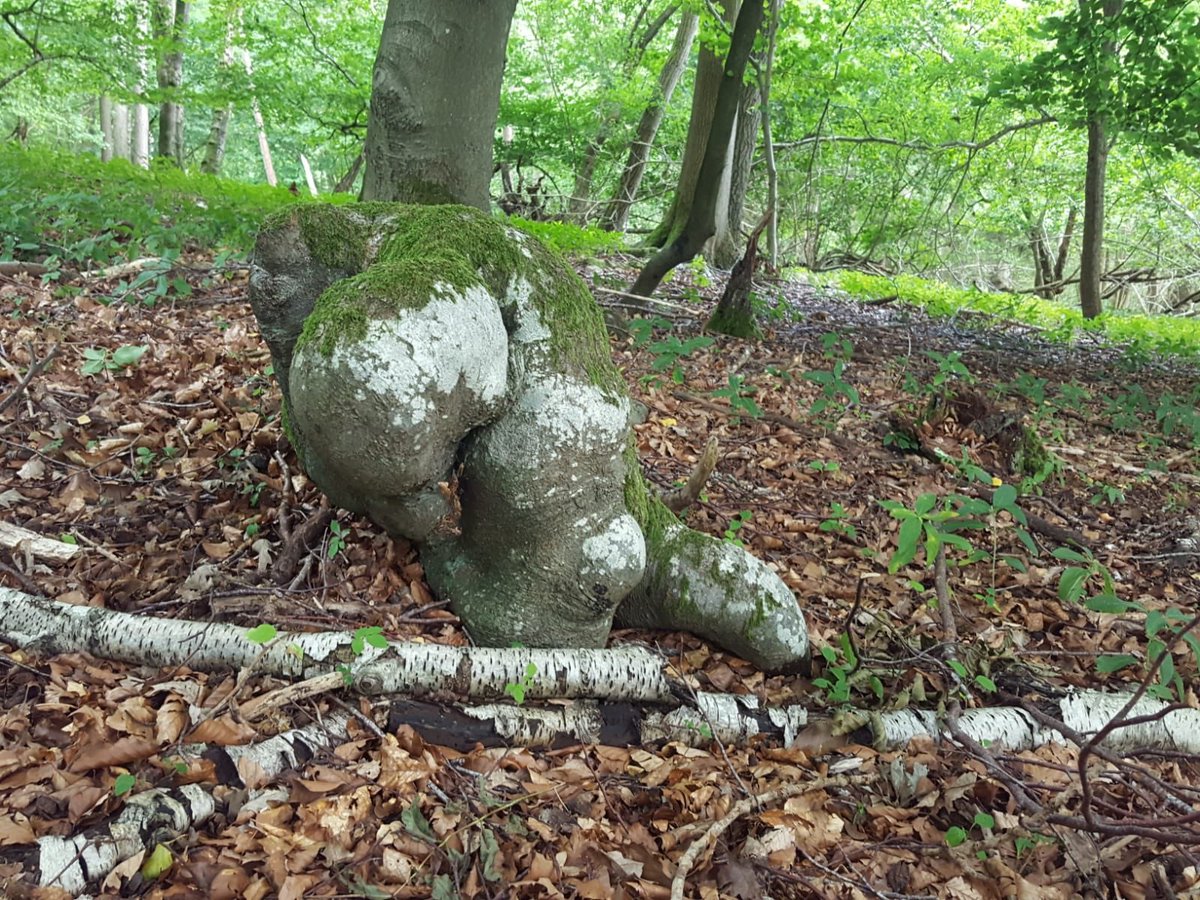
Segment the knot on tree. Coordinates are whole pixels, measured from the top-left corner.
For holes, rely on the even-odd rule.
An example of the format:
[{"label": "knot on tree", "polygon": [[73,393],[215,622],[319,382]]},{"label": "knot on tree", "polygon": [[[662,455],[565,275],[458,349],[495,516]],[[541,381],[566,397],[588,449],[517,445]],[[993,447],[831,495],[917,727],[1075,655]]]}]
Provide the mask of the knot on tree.
[{"label": "knot on tree", "polygon": [[555,254],[530,237],[470,207],[369,203],[349,205],[300,204],[267,220],[257,238],[250,296],[283,392],[285,425],[305,471],[333,502],[417,543],[430,587],[450,602],[476,642],[487,645],[602,647],[613,623],[692,631],[768,669],[803,665],[808,651],[807,629],[794,597],[775,574],[739,547],[687,529],[645,486],[633,449],[629,402],[622,379],[612,362],[602,316],[582,280]]}]

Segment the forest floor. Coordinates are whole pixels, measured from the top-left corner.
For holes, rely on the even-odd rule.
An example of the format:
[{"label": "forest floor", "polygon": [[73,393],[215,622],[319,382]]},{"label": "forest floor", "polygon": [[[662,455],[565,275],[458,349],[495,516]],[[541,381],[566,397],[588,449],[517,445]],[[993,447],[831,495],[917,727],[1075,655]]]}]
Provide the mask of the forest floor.
[{"label": "forest floor", "polygon": [[[685,270],[660,294],[674,304],[650,326],[624,322],[614,306],[614,355],[649,414],[637,431],[646,476],[664,488],[686,477],[710,436],[720,440],[720,463],[687,523],[743,544],[778,571],[805,609],[818,655],[813,676],[768,676],[688,635],[617,631],[612,640],[650,645],[701,690],[756,694],[762,701],[869,707],[946,703],[954,688],[940,648],[957,639],[976,679],[970,705],[993,702],[990,686],[1034,697],[1076,685],[1116,690],[1143,677],[1148,619],[1170,609],[1194,610],[1200,591],[1197,557],[1180,541],[1200,532],[1194,367],[1092,343],[1048,343],[1033,329],[972,314],[938,321],[896,302],[871,305],[798,283],[764,283],[766,339],[694,341],[719,290]],[[837,771],[875,777],[865,783],[802,794],[740,816],[690,874],[688,897],[1166,897],[1198,890],[1194,822],[1180,821],[1180,843],[1077,833],[1029,814],[977,754],[952,744],[914,743],[903,750],[666,746],[447,750],[408,730],[381,738],[362,728],[284,782],[273,806],[230,810],[168,845],[175,865],[154,883],[142,881],[139,858],[112,874],[102,896],[205,897],[666,897],[677,864],[701,831],[745,798]],[[65,300],[23,278],[0,277],[0,399],[21,392],[0,415],[0,520],[83,548],[66,564],[0,549],[0,585],[69,602],[155,615],[305,630],[381,626],[392,639],[465,644],[457,618],[428,592],[414,549],[345,511],[325,510],[279,433],[277,389],[246,298],[245,274],[214,279],[196,259],[189,296],[147,305],[119,295],[117,279],[87,281]],[[0,646],[0,885],[22,873],[18,851],[43,834],[74,834],[113,815],[126,800],[114,789],[122,772],[135,774],[139,790],[181,778],[172,764],[193,723],[236,692],[233,707],[279,684],[266,677],[138,667],[73,654],[44,658]],[[889,574],[900,522],[880,501],[911,509],[1014,483],[1012,425],[1031,427],[1049,450],[1018,502],[1056,528],[1021,539],[1019,523],[999,511],[947,553],[952,617],[935,608],[933,566],[921,552]],[[1045,810],[1071,813],[1080,805],[1076,750],[1055,744],[1004,759]],[[1155,821],[1164,796],[1093,756],[1089,784],[1098,808],[1115,820]],[[263,580],[266,563],[286,550],[280,515],[319,522],[281,589]],[[1200,791],[1200,761],[1162,753],[1140,764],[1179,791]],[[1196,657],[1180,643],[1166,684],[1195,706]],[[629,260],[618,257],[580,266],[590,284],[627,284]],[[1116,596],[1137,606],[1117,615],[1092,611],[1083,601],[1104,591],[1107,575]],[[281,728],[321,716],[329,697],[291,707]],[[21,373],[58,347],[54,361],[20,389]],[[188,779],[215,777],[187,760]]]}]

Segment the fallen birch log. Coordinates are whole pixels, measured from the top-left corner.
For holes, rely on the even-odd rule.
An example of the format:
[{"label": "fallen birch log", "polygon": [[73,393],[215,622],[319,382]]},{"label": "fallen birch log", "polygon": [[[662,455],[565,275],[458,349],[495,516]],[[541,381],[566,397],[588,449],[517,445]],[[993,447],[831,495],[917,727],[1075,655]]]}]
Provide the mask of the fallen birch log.
[{"label": "fallen birch log", "polygon": [[78,545],[66,543],[55,538],[48,538],[28,529],[0,521],[0,547],[5,549],[26,552],[34,557],[60,563],[67,562],[76,556],[82,550]]}]

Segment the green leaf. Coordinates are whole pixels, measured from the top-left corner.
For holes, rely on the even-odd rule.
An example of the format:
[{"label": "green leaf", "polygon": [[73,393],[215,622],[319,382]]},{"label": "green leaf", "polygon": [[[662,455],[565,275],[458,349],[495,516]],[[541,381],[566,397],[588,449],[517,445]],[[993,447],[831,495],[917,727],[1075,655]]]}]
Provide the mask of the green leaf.
[{"label": "green leaf", "polygon": [[1109,594],[1101,594],[1086,600],[1083,606],[1092,611],[1102,613],[1116,614],[1128,612],[1137,609],[1137,604],[1124,600]]},{"label": "green leaf", "polygon": [[1097,672],[1104,674],[1110,674],[1133,665],[1137,665],[1139,661],[1137,657],[1129,654],[1106,654],[1097,658],[1095,665]]},{"label": "green leaf", "polygon": [[962,827],[954,826],[947,830],[945,834],[945,838],[946,844],[950,847],[956,847],[964,843],[967,838],[967,832]]},{"label": "green leaf", "polygon": [[961,662],[957,660],[948,660],[947,665],[961,678],[965,678],[968,673],[965,665]]},{"label": "green leaf", "polygon": [[486,881],[495,882],[500,881],[502,874],[498,864],[500,860],[500,849],[493,831],[484,826],[480,832],[480,846],[479,850],[482,875]]},{"label": "green leaf", "polygon": [[133,365],[147,352],[149,346],[141,345],[136,346],[130,345],[126,345],[118,348],[112,353],[112,361],[117,366],[123,368]]},{"label": "green leaf", "polygon": [[1069,561],[1087,563],[1091,561],[1089,557],[1082,554],[1068,547],[1059,547],[1054,550],[1052,554],[1054,558],[1065,561]]},{"label": "green leaf", "polygon": [[997,687],[994,681],[989,677],[982,675],[977,675],[974,680],[975,684],[987,693],[994,693],[997,691]]},{"label": "green leaf", "polygon": [[401,821],[408,833],[417,838],[432,844],[438,842],[429,822],[423,814],[418,803],[414,801],[403,809],[400,816]]},{"label": "green leaf", "polygon": [[245,632],[247,639],[256,644],[264,644],[272,640],[277,636],[278,632],[275,626],[269,623],[263,623]]},{"label": "green leaf", "polygon": [[1059,599],[1065,602],[1076,602],[1083,596],[1084,583],[1089,573],[1087,569],[1076,567],[1070,567],[1065,569],[1060,577],[1058,592]]},{"label": "green leaf", "polygon": [[114,796],[120,797],[129,793],[136,784],[136,780],[135,776],[129,773],[122,773],[114,780],[113,792]]},{"label": "green leaf", "polygon": [[1148,637],[1154,637],[1158,632],[1164,628],[1169,627],[1169,622],[1168,617],[1162,612],[1157,610],[1153,610],[1147,614],[1145,625],[1145,632]]},{"label": "green leaf", "polygon": [[982,829],[987,830],[993,829],[996,823],[994,816],[985,812],[978,812],[973,819],[973,825]]},{"label": "green leaf", "polygon": [[169,871],[173,863],[173,856],[169,848],[162,843],[158,843],[150,854],[145,858],[140,871],[142,877],[148,881],[152,881]]},{"label": "green leaf", "polygon": [[1015,487],[1008,484],[1004,484],[997,488],[993,494],[992,505],[994,509],[1010,511],[1014,509],[1018,493]]},{"label": "green leaf", "polygon": [[901,568],[911,562],[915,557],[923,527],[922,519],[912,518],[903,521],[899,530],[897,551],[893,556],[888,567],[889,573],[894,574]]},{"label": "green leaf", "polygon": [[916,501],[913,508],[918,515],[926,515],[933,509],[937,502],[937,495],[932,493],[926,493],[919,496]]}]

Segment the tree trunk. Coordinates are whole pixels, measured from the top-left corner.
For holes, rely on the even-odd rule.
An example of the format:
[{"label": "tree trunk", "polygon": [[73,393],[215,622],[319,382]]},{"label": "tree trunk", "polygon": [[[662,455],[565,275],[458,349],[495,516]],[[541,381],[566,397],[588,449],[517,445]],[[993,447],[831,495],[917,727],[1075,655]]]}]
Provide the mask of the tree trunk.
[{"label": "tree trunk", "polygon": [[113,157],[118,159],[131,160],[130,123],[129,106],[123,103],[113,103],[112,115],[113,147],[112,153]]},{"label": "tree trunk", "polygon": [[691,46],[698,30],[698,14],[686,9],[676,31],[671,51],[660,73],[657,92],[645,109],[636,130],[616,193],[608,203],[601,225],[608,230],[624,231],[627,226],[630,208],[635,200],[645,169],[649,152],[665,114],[666,108],[688,61]]},{"label": "tree trunk", "polygon": [[730,184],[725,217],[718,217],[717,231],[713,239],[711,258],[713,264],[723,269],[731,268],[738,260],[742,247],[742,220],[760,122],[760,87],[751,81],[743,85],[743,91],[738,115],[732,162],[727,168]]},{"label": "tree trunk", "polygon": [[366,160],[362,199],[426,203],[462,203],[488,210],[493,143],[507,39],[517,0],[390,0],[374,71],[365,153]]},{"label": "tree trunk", "polygon": [[[649,296],[671,269],[695,256],[714,232],[721,175],[727,162],[729,139],[734,126],[742,93],[742,84],[745,68],[764,17],[764,0],[746,0],[737,18],[724,67],[718,66],[721,76],[705,152],[696,178],[688,215],[678,227],[677,233],[663,249],[648,261],[630,290],[639,296]],[[677,194],[677,200],[685,195],[682,189]]]},{"label": "tree trunk", "polygon": [[777,37],[780,20],[782,0],[770,0],[768,30],[768,44],[762,77],[760,106],[763,135],[764,154],[767,172],[769,221],[767,227],[769,262],[773,269],[777,269],[779,264],[778,229],[778,173],[775,160],[770,111],[771,85]]},{"label": "tree trunk", "polygon": [[[228,103],[225,107],[214,110],[208,138],[205,145],[204,156],[200,167],[202,172],[215,176],[220,173],[225,153],[229,124],[233,107]],[[234,3],[227,11],[225,41],[221,60],[218,69],[218,77],[221,81],[235,63],[234,44],[241,16],[240,7]]]},{"label": "tree trunk", "polygon": [[1055,295],[1062,293],[1063,289],[1062,283],[1065,275],[1065,268],[1076,223],[1078,210],[1073,204],[1069,209],[1064,229],[1059,242],[1057,254],[1052,271],[1053,279],[1056,285],[1054,291]]},{"label": "tree trunk", "polygon": [[600,151],[607,139],[609,123],[606,121],[596,135],[589,143],[583,160],[577,170],[572,191],[568,206],[568,218],[580,225],[585,225],[593,207],[590,199],[592,184],[599,157]]},{"label": "tree trunk", "polygon": [[114,147],[113,120],[113,104],[111,98],[106,94],[102,94],[99,99],[99,117],[102,140],[101,151],[101,162],[108,162],[112,160]]},{"label": "tree trunk", "polygon": [[[149,46],[151,38],[149,0],[136,0],[134,5],[135,15],[135,50],[137,69],[136,92],[140,98],[144,98],[149,88]],[[131,158],[135,165],[145,168],[149,166],[149,110],[146,103],[138,102],[134,107],[132,150]]]},{"label": "tree trunk", "polygon": [[[1101,285],[1105,220],[1105,189],[1107,160],[1109,149],[1105,115],[1099,111],[1094,111],[1087,122],[1088,142],[1083,215],[1083,232],[1081,240],[1080,303],[1084,318],[1095,318],[1103,309]],[[1103,17],[1114,17],[1121,12],[1124,0],[1102,0],[1101,9]],[[1114,45],[1105,44],[1102,63],[1106,69],[1116,62]],[[1093,16],[1096,0],[1078,0],[1085,18]]]},{"label": "tree trunk", "polygon": [[161,49],[157,69],[158,87],[165,99],[160,103],[156,156],[169,159],[182,169],[184,161],[183,130],[183,106],[174,101],[183,82],[183,41],[191,4],[182,0],[155,0],[155,32]]},{"label": "tree trunk", "polygon": [[251,55],[247,49],[242,48],[242,57],[247,77],[250,82],[251,100],[251,109],[256,128],[260,153],[263,163],[265,176],[268,184],[272,186],[278,185],[264,119],[253,84],[253,67]]},{"label": "tree trunk", "polygon": [[[705,159],[719,92],[723,79],[722,62],[708,47],[702,46],[698,58],[687,137],[677,185],[672,201],[660,223],[647,239],[646,244],[652,247],[664,247],[676,239],[688,221],[696,192],[701,168]],[[722,0],[726,15],[731,21],[736,13],[737,0]],[[719,180],[723,172],[717,172],[713,174],[715,188],[719,188]],[[722,158],[728,157],[728,153],[722,152]]]},{"label": "tree trunk", "polygon": [[335,185],[333,191],[335,193],[345,193],[351,191],[360,171],[364,161],[364,154],[360,151],[356,156],[347,172],[338,181]]}]

